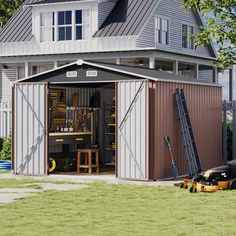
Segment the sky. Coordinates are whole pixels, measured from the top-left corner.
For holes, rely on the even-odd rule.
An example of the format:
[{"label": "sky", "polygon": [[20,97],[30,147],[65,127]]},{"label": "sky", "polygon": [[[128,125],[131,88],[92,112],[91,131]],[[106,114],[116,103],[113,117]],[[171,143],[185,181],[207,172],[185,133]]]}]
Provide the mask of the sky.
[{"label": "sky", "polygon": [[[221,72],[219,75],[219,82],[223,87],[223,99],[229,100],[229,72],[228,70],[226,71],[222,74]],[[233,75],[233,99],[236,100],[236,65],[234,66]]]}]

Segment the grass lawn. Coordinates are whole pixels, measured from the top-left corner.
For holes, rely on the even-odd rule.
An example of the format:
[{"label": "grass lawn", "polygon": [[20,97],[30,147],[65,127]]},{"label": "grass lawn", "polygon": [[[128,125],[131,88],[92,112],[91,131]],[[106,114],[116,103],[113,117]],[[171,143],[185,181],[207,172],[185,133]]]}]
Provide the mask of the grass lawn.
[{"label": "grass lawn", "polygon": [[[202,235],[207,236],[214,235],[236,235],[236,206],[235,202],[236,196],[236,191],[220,191],[216,193],[200,193],[192,194],[185,190],[174,187],[155,187],[145,186],[123,185],[90,184],[91,188],[82,190],[63,192],[52,191],[40,193],[36,195],[14,203],[5,205],[0,205],[1,230],[0,235],[25,235],[48,235],[52,236],[69,235],[89,235],[94,236],[98,235],[105,236],[117,235],[121,236],[138,235],[143,236],[156,235]],[[25,183],[34,183],[30,181],[0,179],[0,187],[21,186]]]},{"label": "grass lawn", "polygon": [[0,174],[7,174],[12,173],[10,171],[0,170]]}]

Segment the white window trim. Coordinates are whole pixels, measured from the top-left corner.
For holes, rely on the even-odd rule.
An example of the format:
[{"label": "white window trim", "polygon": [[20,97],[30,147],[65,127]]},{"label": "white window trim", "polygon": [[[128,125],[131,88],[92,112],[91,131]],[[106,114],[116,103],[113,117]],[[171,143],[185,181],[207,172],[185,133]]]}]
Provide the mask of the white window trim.
[{"label": "white window trim", "polygon": [[[91,13],[90,9],[79,9],[75,10],[74,11],[74,35],[73,39],[76,41],[87,40],[83,37],[85,37],[84,31],[84,27],[89,26],[89,23],[85,23],[84,20],[83,12],[87,11],[89,10],[90,12],[90,22],[92,22],[91,17],[92,11]],[[76,24],[76,12],[77,10],[82,10],[82,23],[80,24]],[[82,39],[76,39],[76,30],[77,26],[82,26]],[[90,34],[92,38],[91,28],[92,28],[90,24]]]},{"label": "white window trim", "polygon": [[[161,15],[155,15],[154,18],[154,35],[155,39],[154,37],[155,45],[169,46],[170,44],[170,22],[171,22],[169,17],[168,17]],[[156,31],[155,22],[156,18],[160,18],[161,19],[166,20],[168,21],[168,25],[167,38],[168,36],[167,40],[167,44],[165,43],[159,43],[157,39]]]},{"label": "white window trim", "polygon": [[[181,46],[182,50],[189,50],[193,51],[194,49],[194,39],[193,42],[193,48],[190,47],[191,43],[190,44],[191,40],[189,38],[189,37],[192,33],[189,32],[189,27],[193,27],[193,34],[195,34],[195,28],[194,24],[193,24],[186,22],[182,21],[181,24]],[[187,26],[187,48],[184,48],[182,44],[183,34],[182,28],[184,24],[185,25]]]},{"label": "white window trim", "polygon": [[[51,42],[41,42],[40,40],[41,36],[40,31],[40,13],[49,12],[54,12],[54,24],[55,40],[50,43],[54,42],[67,42],[91,40],[93,33],[95,33],[98,29],[98,22],[94,20],[97,19],[97,14],[95,14],[95,9],[97,9],[97,5],[96,1],[90,1],[88,2],[79,2],[82,4],[78,4],[78,2],[69,4],[62,4],[58,5],[54,4],[51,6],[50,4],[46,9],[45,7],[40,5],[38,6],[33,6],[32,13],[32,30],[33,34],[39,43],[49,43]],[[60,11],[72,11],[72,40],[58,40],[58,31],[57,12],[59,12]],[[86,23],[86,25],[89,25],[90,29],[88,32],[89,36],[85,39],[80,40],[76,40],[76,34],[75,36],[76,31],[75,16],[75,11],[78,10],[89,10],[90,12],[90,16],[89,23]]]}]

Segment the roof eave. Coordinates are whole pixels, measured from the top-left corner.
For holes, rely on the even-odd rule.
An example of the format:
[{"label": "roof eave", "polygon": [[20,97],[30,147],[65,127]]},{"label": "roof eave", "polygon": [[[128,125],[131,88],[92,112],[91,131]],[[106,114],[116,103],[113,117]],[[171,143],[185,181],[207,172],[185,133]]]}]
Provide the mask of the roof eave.
[{"label": "roof eave", "polygon": [[59,2],[43,3],[27,4],[26,4],[23,6],[24,8],[29,7],[36,7],[45,6],[58,5],[62,5],[66,3],[67,4],[79,3],[94,2],[98,2],[98,0],[79,0],[77,1],[69,1]]},{"label": "roof eave", "polygon": [[128,75],[141,78],[141,79],[148,80],[156,82],[165,82],[176,83],[195,84],[210,86],[217,87],[222,87],[221,85],[217,84],[206,83],[198,81],[183,81],[166,79],[160,78],[156,78],[149,76],[143,75],[136,73],[125,71],[120,69],[114,68],[107,66],[102,65],[91,62],[85,61],[81,59],[80,59],[76,61],[67,65],[57,68],[47,71],[43,72],[39,74],[28,77],[14,82],[14,84],[18,83],[27,82],[27,80],[32,79],[45,74],[52,72],[75,65],[82,66],[83,64],[111,71]]}]

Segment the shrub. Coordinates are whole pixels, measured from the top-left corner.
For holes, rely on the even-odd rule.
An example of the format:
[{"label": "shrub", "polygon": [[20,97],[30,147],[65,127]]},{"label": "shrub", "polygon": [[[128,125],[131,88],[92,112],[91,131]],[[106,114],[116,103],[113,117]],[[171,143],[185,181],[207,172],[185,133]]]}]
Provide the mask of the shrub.
[{"label": "shrub", "polygon": [[4,139],[1,152],[0,153],[0,159],[5,160],[11,160],[11,138],[9,135],[9,137]]}]

